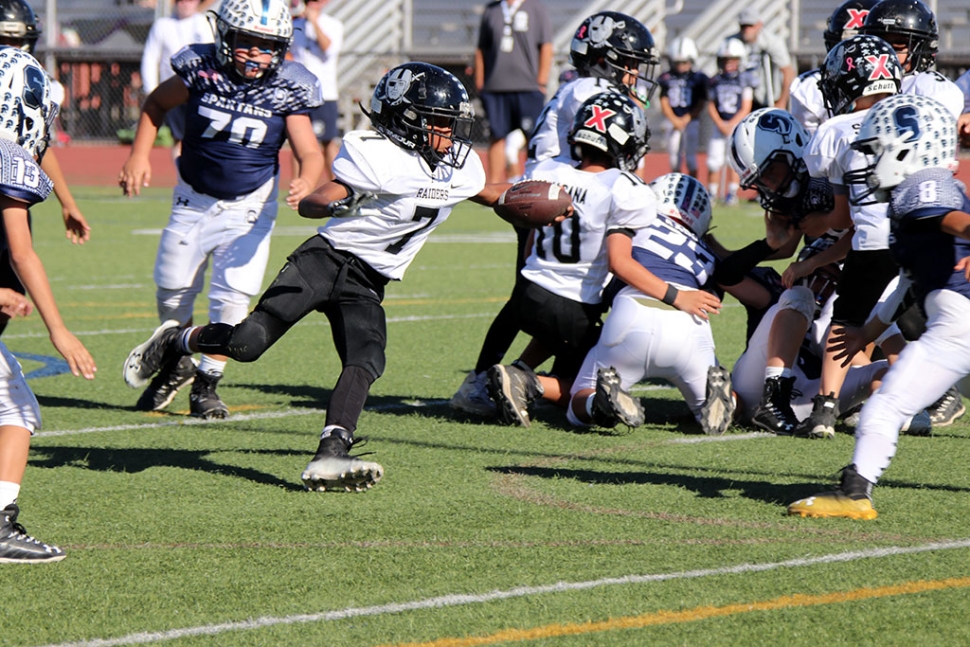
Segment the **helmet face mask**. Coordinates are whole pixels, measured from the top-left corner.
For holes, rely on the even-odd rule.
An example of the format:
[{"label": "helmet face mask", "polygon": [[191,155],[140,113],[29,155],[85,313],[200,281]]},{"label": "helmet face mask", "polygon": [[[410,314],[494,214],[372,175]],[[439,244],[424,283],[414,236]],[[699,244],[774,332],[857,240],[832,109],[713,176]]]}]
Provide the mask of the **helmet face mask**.
[{"label": "helmet face mask", "polygon": [[857,98],[879,94],[895,94],[900,91],[903,73],[896,54],[891,45],[879,38],[869,35],[856,35],[839,43],[829,51],[820,69],[819,85],[826,108],[832,116],[842,115],[853,111]]},{"label": "helmet face mask", "polygon": [[456,77],[446,70],[427,63],[413,62],[403,64],[392,69],[378,83],[371,98],[370,111],[363,110],[370,119],[376,130],[404,149],[416,152],[434,169],[440,166],[462,168],[471,148],[471,132],[474,115],[466,89]]},{"label": "helmet face mask", "polygon": [[[744,44],[741,40],[734,38],[729,38],[722,42],[716,53],[717,64],[718,68],[730,73],[737,72],[740,68],[740,63],[746,56],[746,49]],[[736,64],[733,70],[728,71],[726,68],[729,60],[735,60]]]},{"label": "helmet face mask", "polygon": [[19,49],[11,47],[0,47],[0,138],[20,145],[39,162],[46,151],[49,143],[50,129],[58,111],[58,106],[51,99],[51,89],[49,77],[33,57]]},{"label": "helmet face mask", "polygon": [[[253,82],[266,79],[282,64],[292,38],[292,20],[285,0],[223,0],[217,13],[211,19],[215,36],[217,59],[224,70],[238,82]],[[266,64],[248,59],[248,55],[238,60],[236,52],[241,50],[250,51],[252,46],[271,56]]]},{"label": "helmet face mask", "polygon": [[947,109],[937,101],[927,96],[904,94],[882,100],[871,109],[862,124],[852,148],[866,155],[868,163],[864,168],[847,173],[845,177],[846,184],[867,187],[861,192],[852,196],[852,204],[859,205],[890,201],[890,190],[917,171],[930,168],[938,168],[955,171],[957,167],[955,121]]},{"label": "helmet face mask", "polygon": [[810,137],[805,129],[789,112],[776,108],[762,108],[751,113],[742,120],[732,134],[730,163],[739,176],[739,183],[745,189],[757,189],[763,208],[772,211],[778,211],[786,201],[797,197],[808,180],[807,169],[803,161],[804,151]]},{"label": "helmet face mask", "polygon": [[650,184],[658,199],[658,212],[686,227],[700,240],[709,230],[712,217],[711,199],[704,185],[693,177],[679,173],[670,173],[654,179]]},{"label": "helmet face mask", "polygon": [[582,159],[582,146],[587,146],[606,154],[612,161],[615,167],[625,171],[635,171],[639,161],[649,149],[648,141],[650,134],[644,112],[629,96],[615,92],[603,92],[586,100],[578,110],[569,134],[568,141],[575,159]]},{"label": "helmet face mask", "polygon": [[582,75],[608,79],[618,86],[627,88],[629,95],[646,104],[657,87],[654,78],[659,59],[654,40],[648,29],[637,19],[619,12],[605,11],[587,17],[576,31],[570,46],[570,62]]},{"label": "helmet face mask", "polygon": [[6,41],[9,45],[21,49],[29,54],[33,54],[37,42],[42,32],[32,9],[24,0],[0,0],[0,41]]},{"label": "helmet face mask", "polygon": [[905,67],[905,74],[913,74],[932,69],[935,65],[938,48],[939,33],[936,19],[929,7],[919,0],[883,0],[871,9],[865,20],[861,33],[879,37],[891,43],[898,43],[907,47],[908,51]]}]

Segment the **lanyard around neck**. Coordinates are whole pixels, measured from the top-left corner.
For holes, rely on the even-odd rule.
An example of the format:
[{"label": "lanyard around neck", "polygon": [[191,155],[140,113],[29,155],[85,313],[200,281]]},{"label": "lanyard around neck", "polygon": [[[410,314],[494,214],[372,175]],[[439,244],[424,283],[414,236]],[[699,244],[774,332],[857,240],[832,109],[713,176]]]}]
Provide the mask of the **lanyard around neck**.
[{"label": "lanyard around neck", "polygon": [[517,0],[510,6],[506,0],[502,0],[501,4],[505,25],[512,25],[513,18],[525,0]]}]

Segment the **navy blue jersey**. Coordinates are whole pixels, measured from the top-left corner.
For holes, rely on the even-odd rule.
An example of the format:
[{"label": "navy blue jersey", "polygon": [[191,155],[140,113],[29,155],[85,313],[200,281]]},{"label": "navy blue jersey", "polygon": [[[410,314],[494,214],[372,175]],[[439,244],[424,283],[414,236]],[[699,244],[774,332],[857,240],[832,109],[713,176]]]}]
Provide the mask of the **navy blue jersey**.
[{"label": "navy blue jersey", "polygon": [[705,101],[707,96],[708,77],[703,73],[692,70],[683,74],[678,74],[672,71],[668,71],[662,74],[657,81],[661,91],[661,97],[666,97],[675,115],[679,117],[688,113],[694,108]]},{"label": "navy blue jersey", "polygon": [[710,78],[708,89],[708,94],[722,120],[729,121],[738,113],[742,105],[742,96],[746,88],[753,88],[757,81],[748,72],[736,72],[732,73],[720,73]]},{"label": "navy blue jersey", "polygon": [[890,249],[896,261],[912,279],[918,303],[922,304],[925,297],[930,291],[946,288],[970,298],[970,283],[966,280],[962,271],[955,271],[954,266],[959,259],[970,256],[970,241],[955,237],[940,231],[940,219],[952,211],[970,212],[970,201],[949,170],[933,168],[914,173],[893,190],[888,212],[891,223]]},{"label": "navy blue jersey", "polygon": [[278,153],[286,138],[285,117],[291,114],[308,114],[311,108],[321,105],[322,97],[319,81],[300,64],[286,61],[268,79],[253,83],[236,82],[220,69],[214,44],[193,44],[179,51],[171,60],[174,71],[185,83],[189,92],[186,114],[185,133],[178,165],[181,178],[198,192],[222,199],[232,199],[251,193],[278,173]]},{"label": "navy blue jersey", "polygon": [[665,281],[686,288],[701,289],[714,273],[716,257],[690,230],[659,213],[653,222],[634,236],[632,254],[634,259],[656,276]]}]

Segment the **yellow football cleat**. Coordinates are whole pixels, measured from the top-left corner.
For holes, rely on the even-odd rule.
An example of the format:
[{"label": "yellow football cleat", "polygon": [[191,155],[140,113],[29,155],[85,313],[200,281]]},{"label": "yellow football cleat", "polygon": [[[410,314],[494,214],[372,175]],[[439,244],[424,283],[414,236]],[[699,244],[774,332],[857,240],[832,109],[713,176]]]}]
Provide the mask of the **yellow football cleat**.
[{"label": "yellow football cleat", "polygon": [[840,486],[833,491],[820,493],[810,497],[796,501],[788,506],[788,514],[794,516],[823,518],[836,517],[871,520],[879,516],[872,505],[871,495],[874,483],[867,480],[859,474],[854,463],[842,468]]},{"label": "yellow football cleat", "polygon": [[873,508],[871,500],[867,497],[855,499],[850,497],[840,490],[817,494],[807,498],[796,501],[788,506],[788,514],[793,516],[823,518],[836,517],[867,520],[875,519],[878,515],[877,511]]}]

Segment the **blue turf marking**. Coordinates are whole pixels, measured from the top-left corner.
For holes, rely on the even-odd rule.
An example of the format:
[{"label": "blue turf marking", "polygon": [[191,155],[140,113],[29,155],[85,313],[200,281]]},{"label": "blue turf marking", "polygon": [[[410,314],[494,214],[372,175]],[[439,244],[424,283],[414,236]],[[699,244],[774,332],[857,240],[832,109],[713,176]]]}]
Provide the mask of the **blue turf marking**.
[{"label": "blue turf marking", "polygon": [[39,362],[45,365],[24,375],[27,380],[38,378],[50,377],[70,372],[69,364],[64,360],[60,358],[48,356],[38,355],[30,353],[14,352],[13,354],[17,359]]}]

